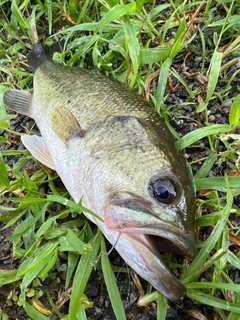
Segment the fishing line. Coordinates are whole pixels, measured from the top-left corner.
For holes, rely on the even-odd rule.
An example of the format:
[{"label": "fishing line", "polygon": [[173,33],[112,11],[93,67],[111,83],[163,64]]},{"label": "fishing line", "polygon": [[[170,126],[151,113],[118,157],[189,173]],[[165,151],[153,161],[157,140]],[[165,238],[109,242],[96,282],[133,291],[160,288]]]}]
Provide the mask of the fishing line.
[{"label": "fishing line", "polygon": [[128,289],[127,300],[130,301],[131,290],[130,279],[130,273],[128,264],[125,261],[124,263],[118,272],[116,276],[116,282],[120,282],[118,280],[118,276],[120,275],[122,268],[123,270],[124,265],[126,265],[127,272],[128,282]]},{"label": "fishing line", "polygon": [[114,244],[111,249],[107,252],[100,252],[95,262],[97,265],[102,255],[109,256],[115,247],[120,237],[121,233],[122,232],[119,232],[118,236]]}]

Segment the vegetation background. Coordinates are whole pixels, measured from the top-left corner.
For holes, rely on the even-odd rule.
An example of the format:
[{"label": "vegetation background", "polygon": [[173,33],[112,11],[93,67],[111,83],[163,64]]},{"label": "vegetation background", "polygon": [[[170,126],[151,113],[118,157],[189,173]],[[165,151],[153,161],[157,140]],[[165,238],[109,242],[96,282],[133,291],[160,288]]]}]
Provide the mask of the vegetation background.
[{"label": "vegetation background", "polygon": [[[1,73],[0,98],[0,218],[1,226],[0,319],[7,319],[91,319],[99,311],[99,319],[182,319],[181,312],[185,312],[184,319],[211,319],[236,320],[240,318],[239,255],[239,216],[240,212],[239,141],[240,97],[239,93],[240,49],[240,4],[239,0],[171,1],[118,0],[52,1],[6,0],[0,2],[0,69]],[[26,57],[32,46],[30,25],[33,21],[37,25],[40,41],[46,45],[60,39],[64,50],[54,55],[54,61],[68,65],[99,69],[108,76],[125,83],[133,90],[144,96],[163,117],[176,138],[192,169],[197,196],[197,208],[195,224],[199,251],[198,256],[192,261],[168,255],[165,257],[187,288],[187,298],[181,306],[174,306],[125,266],[115,252],[112,256],[101,256],[101,264],[95,264],[99,251],[107,251],[102,234],[80,214],[82,207],[71,200],[56,174],[35,161],[27,150],[23,149],[19,138],[22,133],[38,131],[32,120],[13,114],[3,106],[2,95],[8,87],[32,90],[32,74],[28,67]],[[104,278],[106,286],[98,295],[107,290],[112,308],[112,313],[95,306],[87,288],[96,273]],[[119,272],[124,273],[125,293],[116,281]],[[129,299],[130,291],[135,292],[133,300]],[[23,309],[22,318],[19,313]]]}]

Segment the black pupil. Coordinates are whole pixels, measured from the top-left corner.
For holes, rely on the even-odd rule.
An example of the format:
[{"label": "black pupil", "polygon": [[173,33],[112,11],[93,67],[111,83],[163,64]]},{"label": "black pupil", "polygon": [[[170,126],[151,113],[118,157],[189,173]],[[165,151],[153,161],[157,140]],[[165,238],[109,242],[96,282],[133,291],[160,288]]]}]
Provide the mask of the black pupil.
[{"label": "black pupil", "polygon": [[160,202],[167,204],[171,204],[174,200],[176,197],[176,192],[173,185],[171,181],[167,180],[157,179],[157,180],[153,182],[152,187],[153,194],[156,199]]},{"label": "black pupil", "polygon": [[166,200],[168,199],[170,195],[168,190],[167,188],[163,186],[160,186],[155,189],[155,190],[157,197],[161,199]]}]

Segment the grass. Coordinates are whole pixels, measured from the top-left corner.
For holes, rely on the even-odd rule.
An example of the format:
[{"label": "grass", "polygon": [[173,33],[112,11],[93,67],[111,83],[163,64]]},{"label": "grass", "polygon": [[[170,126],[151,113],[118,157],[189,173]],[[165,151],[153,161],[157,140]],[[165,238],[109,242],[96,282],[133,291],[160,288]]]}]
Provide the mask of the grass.
[{"label": "grass", "polygon": [[[59,187],[59,178],[46,168],[41,166],[30,175],[22,169],[26,163],[34,160],[27,150],[13,150],[14,139],[21,134],[9,129],[9,121],[16,116],[6,112],[1,99],[3,92],[9,87],[32,90],[32,76],[27,65],[26,55],[32,47],[29,25],[32,18],[36,22],[41,41],[49,44],[56,39],[63,40],[63,52],[54,55],[54,59],[61,63],[99,69],[106,74],[123,82],[140,94],[145,95],[165,119],[170,129],[177,139],[179,148],[199,151],[199,156],[189,164],[198,168],[194,178],[197,195],[197,208],[195,224],[197,233],[205,227],[212,227],[212,232],[206,240],[198,239],[199,254],[193,261],[185,260],[181,270],[181,280],[187,288],[187,296],[197,304],[212,306],[216,315],[225,320],[239,319],[240,288],[238,284],[234,284],[228,273],[233,269],[240,269],[239,250],[231,251],[231,245],[239,246],[239,227],[231,223],[231,214],[239,215],[240,211],[233,199],[240,193],[239,160],[239,137],[238,131],[240,115],[239,74],[240,45],[239,1],[172,1],[161,3],[150,1],[87,0],[83,1],[37,1],[35,5],[28,1],[0,1],[0,49],[1,53],[0,118],[0,129],[5,131],[0,137],[0,142],[4,147],[0,153],[0,187],[1,201],[0,210],[5,213],[0,217],[6,228],[18,222],[10,240],[13,245],[13,255],[22,261],[18,269],[0,273],[0,285],[14,284],[16,296],[8,299],[23,306],[31,319],[48,319],[52,312],[65,319],[48,295],[52,310],[47,309],[39,303],[42,295],[41,284],[45,279],[57,279],[56,272],[62,273],[65,267],[67,291],[73,279],[69,309],[68,319],[86,319],[85,309],[92,304],[83,293],[95,264],[100,249],[106,251],[104,238],[98,230],[92,227],[80,213],[84,208],[70,200],[66,191]],[[101,265],[116,319],[126,319],[113,271],[120,271],[111,266],[108,256],[101,255]],[[197,129],[180,137],[169,124],[170,119],[181,118],[180,109],[187,105],[196,107],[196,118],[190,120],[196,123]],[[189,52],[199,61],[197,75],[204,81],[192,88],[186,74],[177,69],[175,61],[181,56],[186,62]],[[153,289],[140,298],[139,305],[143,306],[156,301],[158,319],[165,319],[168,301]],[[229,116],[225,124],[218,123],[212,124],[209,118],[211,108],[215,103],[221,108],[229,99],[231,103]],[[176,82],[187,92],[187,99],[179,105],[170,104],[166,101],[171,92],[170,79]],[[212,168],[220,165],[230,159],[233,170],[217,177],[210,177]],[[16,161],[11,168],[4,163],[4,156],[17,156]],[[208,148],[209,156],[201,158],[201,150]],[[206,138],[208,143],[202,146],[197,142]],[[2,319],[8,319],[7,315],[2,311]],[[200,114],[205,121],[198,121]],[[207,281],[200,281],[203,274]],[[7,201],[12,203],[11,207],[6,205]],[[215,295],[221,291],[221,297]]]}]

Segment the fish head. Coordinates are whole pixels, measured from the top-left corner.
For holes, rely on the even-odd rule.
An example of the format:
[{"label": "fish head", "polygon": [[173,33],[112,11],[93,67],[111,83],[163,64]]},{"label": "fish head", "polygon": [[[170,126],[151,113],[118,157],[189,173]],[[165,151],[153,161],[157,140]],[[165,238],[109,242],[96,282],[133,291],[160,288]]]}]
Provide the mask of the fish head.
[{"label": "fish head", "polygon": [[[112,152],[109,156],[104,158],[104,164],[100,165],[101,170],[97,167],[94,175],[94,182],[98,189],[98,199],[106,198],[102,208],[104,223],[103,232],[113,245],[117,237],[111,239],[111,232],[121,235],[116,243],[116,248],[125,261],[139,274],[172,301],[179,301],[184,297],[185,289],[183,285],[172,273],[163,260],[161,253],[172,253],[190,257],[194,257],[197,253],[193,223],[195,211],[195,196],[191,176],[181,152],[175,146],[175,141],[171,138],[170,143],[165,146],[157,147],[152,144],[144,146],[144,142],[140,146],[130,145],[122,149],[118,146],[119,151]],[[141,140],[145,142],[143,135]],[[97,211],[96,206],[93,210]]]},{"label": "fish head", "polygon": [[148,281],[157,289],[171,300],[177,302],[181,301],[185,294],[185,287],[177,279],[164,262],[161,253],[172,253],[190,257],[194,257],[197,253],[193,225],[193,219],[195,210],[194,199],[194,194],[192,188],[191,181],[184,176],[182,180],[172,173],[168,174],[159,172],[158,175],[154,174],[148,179],[148,183],[141,181],[131,181],[135,186],[131,192],[127,191],[116,192],[112,193],[104,211],[104,221],[107,228],[112,231],[120,233],[120,237],[117,243],[116,248],[128,264],[133,267],[135,271]]}]

